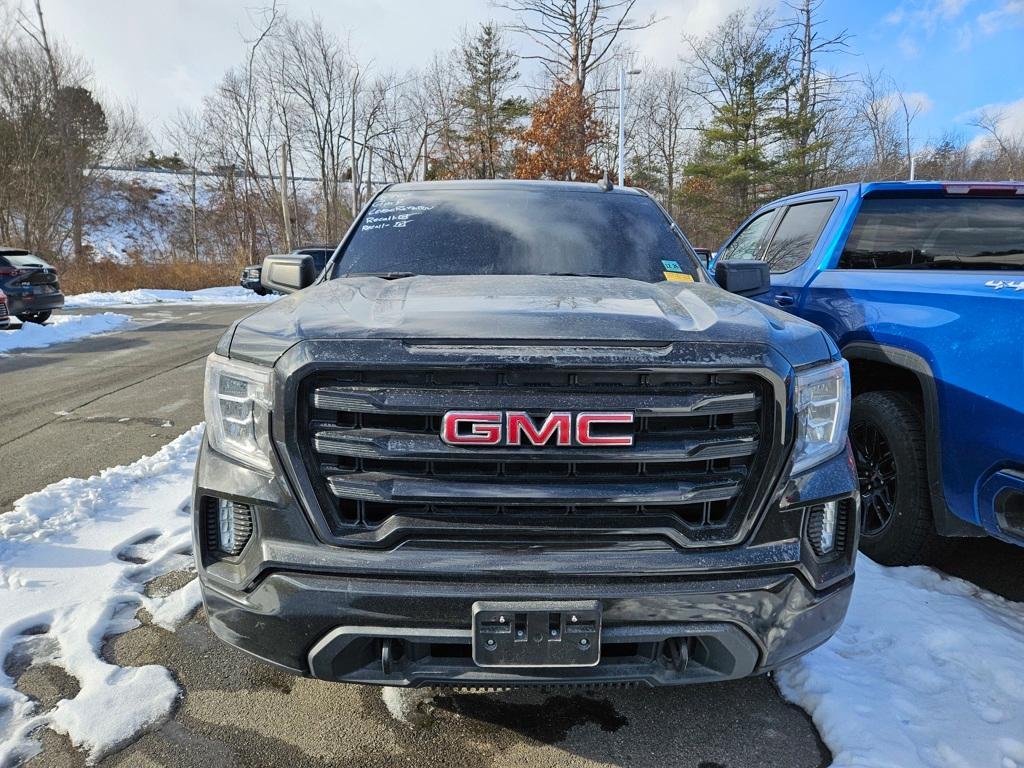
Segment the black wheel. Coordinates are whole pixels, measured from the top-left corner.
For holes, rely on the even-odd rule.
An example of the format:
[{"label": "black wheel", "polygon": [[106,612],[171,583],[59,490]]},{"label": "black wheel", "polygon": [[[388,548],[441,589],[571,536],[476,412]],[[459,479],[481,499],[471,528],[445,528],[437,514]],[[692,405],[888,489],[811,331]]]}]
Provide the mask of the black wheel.
[{"label": "black wheel", "polygon": [[39,311],[41,312],[26,313],[20,314],[16,317],[24,323],[32,323],[43,324],[49,319],[52,313],[51,311]]},{"label": "black wheel", "polygon": [[267,289],[261,286],[251,289],[259,296],[266,296],[268,293]]},{"label": "black wheel", "polygon": [[862,394],[854,399],[851,416],[850,437],[854,452],[861,492],[861,550],[874,560],[885,565],[906,565],[930,561],[944,551],[949,541],[935,531],[928,481],[926,454],[926,440],[920,409],[913,400],[899,392],[880,391]]}]

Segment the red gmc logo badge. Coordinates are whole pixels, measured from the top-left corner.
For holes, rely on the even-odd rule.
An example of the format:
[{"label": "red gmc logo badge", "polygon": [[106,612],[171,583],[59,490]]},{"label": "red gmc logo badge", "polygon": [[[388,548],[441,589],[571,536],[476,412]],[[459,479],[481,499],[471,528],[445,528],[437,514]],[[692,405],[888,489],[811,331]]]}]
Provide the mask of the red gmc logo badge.
[{"label": "red gmc logo badge", "polygon": [[634,424],[634,414],[630,412],[551,412],[539,424],[525,411],[448,411],[442,418],[441,440],[450,445],[471,446],[520,446],[524,445],[543,446],[553,441],[557,447],[586,446],[633,446],[633,434],[614,434],[601,431],[603,425]]}]

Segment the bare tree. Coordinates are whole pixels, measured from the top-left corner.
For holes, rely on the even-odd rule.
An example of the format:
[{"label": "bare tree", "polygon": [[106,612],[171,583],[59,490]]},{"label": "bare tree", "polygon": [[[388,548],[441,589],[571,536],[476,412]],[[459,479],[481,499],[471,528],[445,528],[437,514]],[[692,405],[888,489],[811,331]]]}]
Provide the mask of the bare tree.
[{"label": "bare tree", "polygon": [[846,94],[842,87],[848,78],[836,75],[822,68],[819,62],[822,56],[847,52],[851,35],[844,29],[832,34],[825,34],[822,29],[826,23],[820,13],[825,0],[801,0],[785,3],[795,14],[794,19],[783,28],[787,31],[792,80],[786,103],[787,149],[787,171],[791,179],[792,192],[813,188],[820,182],[819,175],[830,171],[828,161],[836,156],[829,151],[839,138],[831,129],[841,127],[841,123],[833,118],[842,109]]},{"label": "bare tree", "polygon": [[189,205],[189,227],[191,254],[193,261],[200,261],[199,228],[200,192],[198,180],[199,169],[207,163],[208,155],[204,129],[201,116],[190,110],[179,110],[176,116],[166,129],[168,139],[172,142],[187,167],[187,173],[182,176],[175,176],[175,180],[186,195]]},{"label": "bare tree", "polygon": [[614,45],[622,33],[648,28],[658,21],[653,14],[639,21],[629,16],[638,0],[509,0],[498,5],[516,14],[517,20],[509,28],[513,31],[524,34],[540,47],[541,52],[522,57],[540,61],[549,76],[557,82],[574,86],[581,97],[586,91],[588,77],[609,57]]},{"label": "bare tree", "polygon": [[343,43],[326,31],[319,19],[308,23],[288,22],[270,58],[278,65],[275,75],[282,88],[275,90],[285,142],[291,148],[297,141],[307,154],[318,175],[323,208],[323,240],[333,242],[339,237],[343,219],[341,212],[341,185],[344,172],[344,126],[348,119],[347,72],[351,66],[349,51]]},{"label": "bare tree", "polygon": [[1024,160],[1024,135],[1018,134],[1011,134],[1005,127],[1007,120],[1004,111],[996,109],[985,109],[978,113],[972,120],[971,125],[980,129],[987,138],[989,144],[995,148],[998,160],[1006,170],[999,169],[994,175],[1000,175],[1004,173],[1007,179],[1017,179]]},{"label": "bare tree", "polygon": [[645,80],[637,95],[636,106],[640,128],[639,142],[645,149],[651,169],[658,174],[664,203],[671,213],[675,215],[677,204],[676,193],[691,147],[690,138],[695,130],[694,119],[695,105],[682,73],[679,69],[655,69]]},{"label": "bare tree", "polygon": [[899,102],[902,115],[902,122],[905,153],[908,165],[912,164],[913,153],[912,140],[912,129],[914,121],[921,111],[922,105],[920,101],[912,101],[901,89],[896,95]]},{"label": "bare tree", "polygon": [[[82,163],[76,161],[74,148],[75,140],[73,123],[67,119],[59,119],[58,126],[61,138],[59,149],[63,163],[64,181],[71,202],[73,251],[76,258],[81,258],[83,254],[83,226],[84,184]],[[35,22],[23,11],[19,11],[18,25],[41,49],[47,62],[53,96],[55,103],[63,88],[79,86],[77,82],[69,85],[66,78],[67,71],[50,41],[46,29],[41,0],[34,0]],[[92,131],[99,131],[98,118],[93,117],[90,122],[94,123]],[[71,105],[66,105],[70,108],[62,111],[70,112]],[[71,114],[65,114],[64,118],[70,118]]]},{"label": "bare tree", "polygon": [[901,148],[900,128],[895,108],[895,86],[890,78],[883,72],[876,72],[869,69],[861,78],[860,91],[856,105],[857,117],[866,130],[870,140],[869,154],[864,164],[871,174],[892,178],[902,164],[900,156]]}]

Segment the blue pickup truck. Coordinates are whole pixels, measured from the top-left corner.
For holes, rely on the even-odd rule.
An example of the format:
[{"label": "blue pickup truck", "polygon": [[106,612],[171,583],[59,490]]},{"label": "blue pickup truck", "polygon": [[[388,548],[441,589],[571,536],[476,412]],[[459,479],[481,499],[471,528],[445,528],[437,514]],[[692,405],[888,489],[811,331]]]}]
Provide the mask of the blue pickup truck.
[{"label": "blue pickup truck", "polygon": [[[820,189],[774,201],[752,214],[720,249],[713,268],[726,263],[765,262],[770,275],[750,290],[750,297],[817,323],[831,335],[850,364],[854,394],[850,431],[862,494],[862,550],[885,565],[929,561],[957,537],[989,535],[1024,546],[1024,184],[957,182],[886,182],[856,184]],[[732,266],[717,270],[726,278]]]}]

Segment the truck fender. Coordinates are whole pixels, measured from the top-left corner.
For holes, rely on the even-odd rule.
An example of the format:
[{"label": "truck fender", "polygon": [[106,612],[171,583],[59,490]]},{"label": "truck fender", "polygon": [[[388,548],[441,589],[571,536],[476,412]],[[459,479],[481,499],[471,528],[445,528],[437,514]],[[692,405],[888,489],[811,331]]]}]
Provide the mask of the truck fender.
[{"label": "truck fender", "polygon": [[935,527],[940,535],[952,537],[982,537],[987,535],[983,529],[958,517],[949,509],[945,499],[942,480],[941,439],[937,386],[931,366],[923,357],[904,349],[874,342],[855,341],[842,346],[841,354],[849,361],[861,360],[881,363],[910,372],[916,377],[921,389],[924,423],[927,442],[926,455],[929,484]]}]

